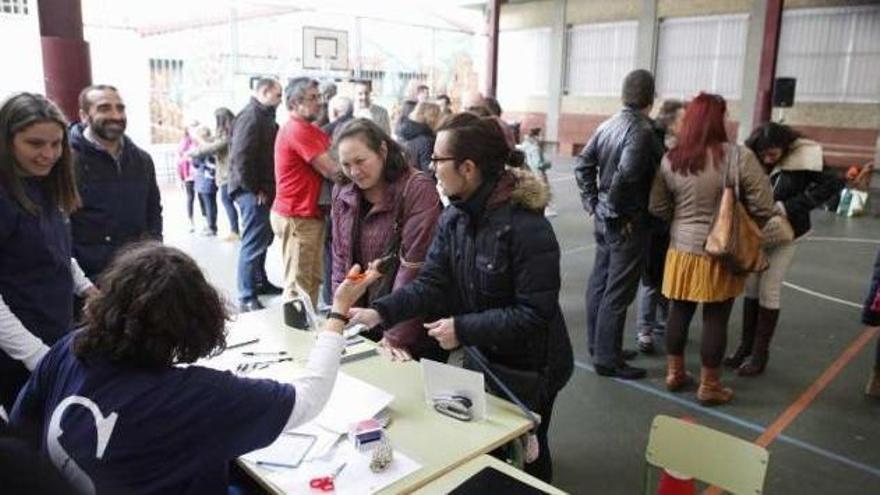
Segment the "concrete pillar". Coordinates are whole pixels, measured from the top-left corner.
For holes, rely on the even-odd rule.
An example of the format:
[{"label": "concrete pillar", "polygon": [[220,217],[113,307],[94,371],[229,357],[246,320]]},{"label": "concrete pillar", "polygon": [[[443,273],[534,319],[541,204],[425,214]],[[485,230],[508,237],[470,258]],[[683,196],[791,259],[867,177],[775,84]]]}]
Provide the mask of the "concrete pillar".
[{"label": "concrete pillar", "polygon": [[[545,151],[552,153],[558,152],[559,124],[561,116],[562,99],[564,95],[563,90],[565,82],[567,43],[567,33],[566,16],[567,0],[555,0],[553,7],[554,11],[551,28],[551,37],[549,58],[550,63],[548,100],[544,133],[544,140],[550,144]],[[522,129],[525,134],[528,130]]]},{"label": "concrete pillar", "polygon": [[485,96],[496,97],[497,85],[498,52],[499,38],[499,28],[500,20],[501,0],[488,0],[486,13],[487,21],[487,26],[486,30],[487,36],[486,79]]},{"label": "concrete pillar", "polygon": [[39,0],[38,5],[44,73],[44,82],[47,96],[57,103],[70,121],[79,121],[77,95],[85,87],[91,84],[91,69],[88,44],[84,41],[80,0]]},{"label": "concrete pillar", "polygon": [[641,11],[638,22],[636,64],[636,69],[645,69],[655,73],[656,69],[657,43],[658,29],[657,6],[657,0],[641,0]]},{"label": "concrete pillar", "polygon": [[782,16],[783,0],[753,0],[749,21],[741,94],[738,142],[744,141],[755,127],[770,119],[772,107],[772,93],[778,49],[779,36]]}]

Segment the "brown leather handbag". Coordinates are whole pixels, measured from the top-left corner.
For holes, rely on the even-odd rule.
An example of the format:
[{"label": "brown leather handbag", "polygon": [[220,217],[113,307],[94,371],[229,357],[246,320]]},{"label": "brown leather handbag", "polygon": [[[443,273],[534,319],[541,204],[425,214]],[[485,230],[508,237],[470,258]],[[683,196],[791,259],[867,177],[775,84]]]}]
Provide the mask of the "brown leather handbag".
[{"label": "brown leather handbag", "polygon": [[[722,195],[714,216],[704,248],[708,255],[721,261],[727,269],[736,274],[764,271],[769,264],[762,248],[762,233],[740,200],[739,165],[740,149],[736,144],[728,146],[726,157],[726,167],[721,179]],[[728,184],[731,171],[735,172],[733,184]]]}]

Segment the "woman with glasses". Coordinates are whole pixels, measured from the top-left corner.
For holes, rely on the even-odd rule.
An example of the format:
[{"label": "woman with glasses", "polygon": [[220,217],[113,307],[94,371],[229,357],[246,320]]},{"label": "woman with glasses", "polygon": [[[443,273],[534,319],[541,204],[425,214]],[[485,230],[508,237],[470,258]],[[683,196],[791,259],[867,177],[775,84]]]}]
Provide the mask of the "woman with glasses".
[{"label": "woman with glasses", "polygon": [[[482,371],[475,350],[482,354],[487,364],[524,403],[543,418],[536,432],[538,451],[536,457],[527,457],[526,471],[549,482],[552,477],[552,465],[547,436],[556,394],[566,384],[573,367],[572,350],[558,299],[560,287],[560,250],[552,227],[543,215],[550,196],[546,185],[533,173],[508,167],[523,165],[523,153],[510,147],[497,121],[462,112],[449,118],[439,127],[432,160],[439,186],[452,203],[443,213],[425,262],[415,281],[374,302],[369,309],[353,310],[353,319],[371,326],[389,325],[418,316],[426,318],[428,333],[446,351],[466,346],[465,367]],[[490,392],[504,396],[498,387],[487,378]]]},{"label": "woman with glasses", "polygon": [[[753,218],[762,224],[774,214],[770,184],[754,154],[748,149],[729,143],[724,124],[726,116],[726,102],[718,95],[700,93],[688,106],[677,139],[677,145],[664,156],[652,187],[649,208],[652,214],[670,223],[670,246],[666,256],[662,292],[670,301],[666,332],[667,360],[666,386],[671,391],[679,391],[694,382],[685,369],[684,355],[689,325],[699,303],[703,306],[703,332],[700,351],[702,367],[697,399],[704,405],[724,404],[732,399],[733,391],[720,383],[721,365],[726,345],[727,325],[734,299],[743,291],[746,277],[729,271],[722,262],[707,255],[704,246],[725,183],[730,184],[735,176],[739,177],[740,198]],[[729,162],[731,176],[724,182]]]},{"label": "woman with glasses", "polygon": [[[378,297],[400,289],[416,277],[423,263],[440,215],[440,201],[433,182],[429,176],[409,166],[402,148],[373,121],[361,117],[346,124],[336,139],[338,157],[346,182],[335,188],[332,201],[332,285],[334,289],[343,281],[347,270],[353,263],[363,263],[384,257],[387,268],[383,280],[368,291],[361,305],[368,306]],[[424,357],[445,361],[446,353],[425,331],[422,318],[407,318],[388,325],[384,332],[377,330],[367,335],[380,342],[394,360],[406,360]]]}]

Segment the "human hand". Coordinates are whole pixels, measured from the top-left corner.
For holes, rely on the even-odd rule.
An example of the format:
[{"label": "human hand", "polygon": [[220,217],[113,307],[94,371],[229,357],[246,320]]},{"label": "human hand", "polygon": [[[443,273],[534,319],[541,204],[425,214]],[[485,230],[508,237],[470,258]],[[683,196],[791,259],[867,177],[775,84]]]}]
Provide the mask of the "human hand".
[{"label": "human hand", "polygon": [[455,332],[454,318],[444,318],[433,322],[425,323],[424,326],[428,331],[428,335],[436,339],[443,350],[451,350],[460,347],[460,343]]},{"label": "human hand", "polygon": [[386,338],[382,338],[379,343],[380,352],[394,362],[403,362],[412,360],[412,356],[405,349],[393,346]]},{"label": "human hand", "polygon": [[342,314],[348,314],[352,304],[362,297],[371,283],[383,276],[378,271],[372,262],[366,272],[362,272],[359,264],[353,265],[343,281],[337,288],[333,296],[332,311]]},{"label": "human hand", "polygon": [[268,194],[264,192],[261,191],[257,193],[257,204],[260,205],[264,205],[268,204],[269,200]]},{"label": "human hand", "polygon": [[367,308],[351,308],[348,312],[348,316],[350,319],[350,323],[361,323],[365,325],[369,328],[374,328],[383,322],[381,316],[376,310]]}]

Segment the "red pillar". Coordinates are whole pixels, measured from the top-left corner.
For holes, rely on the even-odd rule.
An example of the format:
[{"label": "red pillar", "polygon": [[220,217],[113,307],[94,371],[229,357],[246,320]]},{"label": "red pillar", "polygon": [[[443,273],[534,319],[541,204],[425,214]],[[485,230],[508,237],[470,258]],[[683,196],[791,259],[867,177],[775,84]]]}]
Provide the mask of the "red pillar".
[{"label": "red pillar", "polygon": [[84,41],[83,34],[81,0],[38,0],[38,5],[46,96],[56,102],[71,122],[79,120],[77,98],[80,91],[91,83],[91,69],[88,44]]},{"label": "red pillar", "polygon": [[489,0],[487,3],[487,32],[488,36],[487,43],[486,74],[486,81],[485,96],[492,97],[496,97],[497,84],[498,42],[501,0]]},{"label": "red pillar", "polygon": [[770,120],[772,111],[772,93],[777,59],[783,7],[784,0],[767,0],[766,15],[758,81],[758,88],[754,111],[754,128]]}]

